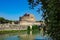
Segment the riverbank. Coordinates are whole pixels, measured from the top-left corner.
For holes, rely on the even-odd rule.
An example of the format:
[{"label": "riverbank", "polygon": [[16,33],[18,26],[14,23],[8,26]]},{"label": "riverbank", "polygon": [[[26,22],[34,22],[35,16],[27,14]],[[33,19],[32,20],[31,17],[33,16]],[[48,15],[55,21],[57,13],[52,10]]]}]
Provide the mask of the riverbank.
[{"label": "riverbank", "polygon": [[0,31],[0,34],[4,34],[13,33],[20,32],[24,32],[28,30],[2,30],[4,31]]},{"label": "riverbank", "polygon": [[30,34],[30,31],[32,31],[34,35],[35,31],[36,33],[40,31],[39,30],[2,30],[1,32],[0,30],[0,34],[4,34],[15,33],[21,33],[28,32],[26,33]]}]

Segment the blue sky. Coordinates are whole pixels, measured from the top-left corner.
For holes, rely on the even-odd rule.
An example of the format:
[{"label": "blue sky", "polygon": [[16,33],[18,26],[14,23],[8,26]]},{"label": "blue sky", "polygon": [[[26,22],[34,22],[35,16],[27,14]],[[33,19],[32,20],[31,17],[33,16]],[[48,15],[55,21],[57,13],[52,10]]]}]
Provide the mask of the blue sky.
[{"label": "blue sky", "polygon": [[29,10],[29,6],[27,0],[0,0],[0,17],[3,17],[10,20],[19,20],[19,17],[24,15],[25,13],[29,13],[34,15],[36,19],[37,20],[41,20],[41,17],[42,11],[40,11],[40,14],[37,13],[35,9],[39,8],[38,7],[38,5],[34,10],[30,9]]}]

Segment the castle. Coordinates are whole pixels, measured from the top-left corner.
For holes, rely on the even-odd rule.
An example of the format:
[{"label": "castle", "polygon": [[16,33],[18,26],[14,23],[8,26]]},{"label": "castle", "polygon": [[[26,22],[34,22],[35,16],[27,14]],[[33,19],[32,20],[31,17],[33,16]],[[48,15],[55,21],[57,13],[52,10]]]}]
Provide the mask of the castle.
[{"label": "castle", "polygon": [[28,25],[26,26],[33,25],[41,25],[41,22],[37,22],[34,16],[35,15],[30,14],[26,14],[28,13],[24,14],[21,18],[20,16],[19,21],[20,25]]},{"label": "castle", "polygon": [[30,14],[26,14],[28,13],[25,14],[21,17],[19,17],[19,21],[17,23],[19,24],[15,24],[13,21],[12,24],[0,24],[0,30],[27,30],[27,27],[30,26],[31,30],[33,25],[38,25],[38,26],[42,24],[42,22],[36,21],[34,15]]}]

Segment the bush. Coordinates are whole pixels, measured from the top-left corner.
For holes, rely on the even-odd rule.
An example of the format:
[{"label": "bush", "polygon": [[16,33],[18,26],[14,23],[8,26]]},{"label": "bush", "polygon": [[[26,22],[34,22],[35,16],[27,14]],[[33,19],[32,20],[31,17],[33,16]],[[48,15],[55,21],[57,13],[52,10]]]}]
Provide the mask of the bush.
[{"label": "bush", "polygon": [[32,30],[38,30],[38,26],[37,25],[33,25],[32,28]]}]

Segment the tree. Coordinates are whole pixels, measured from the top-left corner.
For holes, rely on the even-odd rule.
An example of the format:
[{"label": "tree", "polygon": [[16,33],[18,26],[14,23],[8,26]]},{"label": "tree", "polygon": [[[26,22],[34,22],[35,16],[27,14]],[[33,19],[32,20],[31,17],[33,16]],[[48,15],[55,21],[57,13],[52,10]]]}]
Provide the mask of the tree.
[{"label": "tree", "polygon": [[0,23],[4,23],[5,21],[6,20],[2,17],[0,17]]},{"label": "tree", "polygon": [[32,30],[38,30],[40,28],[36,25],[33,25],[32,28]]},{"label": "tree", "polygon": [[35,8],[33,7],[38,6],[38,3],[40,6],[40,3],[43,5],[41,9],[43,12],[43,18],[45,21],[47,33],[54,39],[52,40],[60,40],[60,17],[59,19],[60,15],[60,0],[28,0],[29,4],[30,6],[31,4],[31,8]]},{"label": "tree", "polygon": [[0,17],[0,24],[9,23],[15,22],[16,21],[9,20],[2,17]]}]

